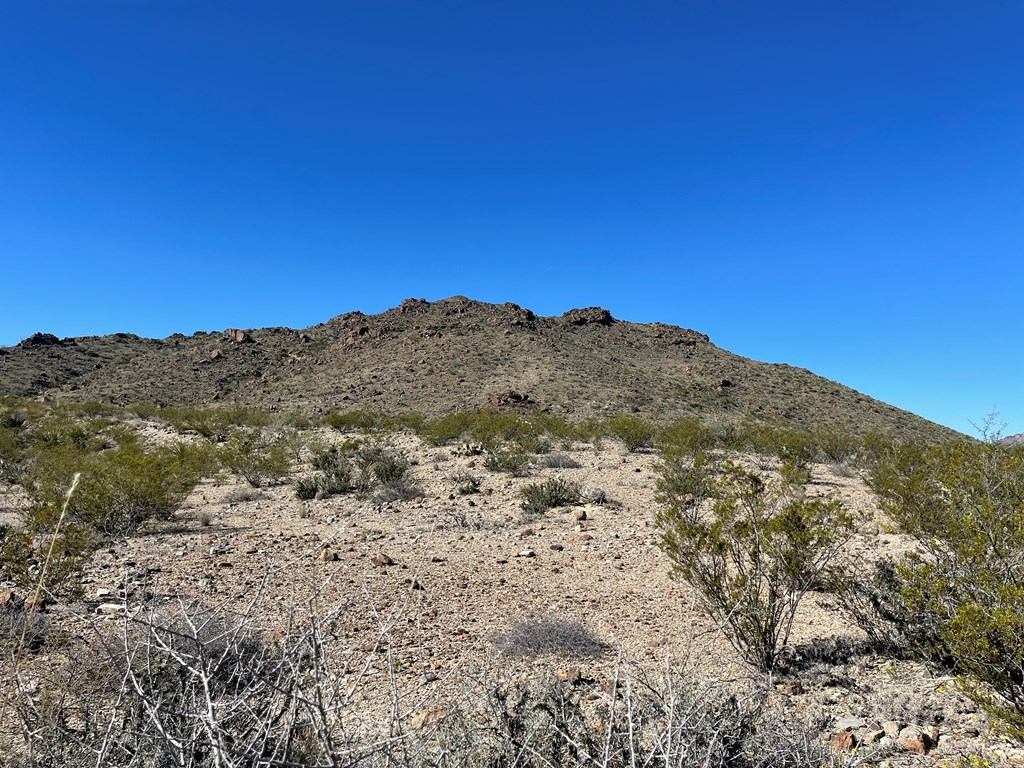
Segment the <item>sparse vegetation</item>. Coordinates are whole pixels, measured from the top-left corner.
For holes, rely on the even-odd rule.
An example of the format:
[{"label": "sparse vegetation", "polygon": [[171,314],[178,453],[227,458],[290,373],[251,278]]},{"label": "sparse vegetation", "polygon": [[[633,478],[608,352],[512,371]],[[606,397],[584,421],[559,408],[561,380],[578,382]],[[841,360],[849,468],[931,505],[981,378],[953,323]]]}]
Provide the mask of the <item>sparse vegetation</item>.
[{"label": "sparse vegetation", "polygon": [[291,471],[291,464],[286,447],[276,440],[269,437],[261,430],[238,430],[233,431],[230,437],[218,450],[218,457],[224,467],[256,488],[279,481]]},{"label": "sparse vegetation", "polygon": [[961,441],[929,446],[894,444],[878,456],[869,479],[885,510],[918,544],[925,556],[909,556],[891,565],[883,563],[875,579],[862,586],[878,619],[894,629],[898,642],[915,654],[948,665],[963,675],[970,695],[1003,722],[1007,734],[1024,743],[1024,625],[1024,448],[1000,445],[987,429],[981,441]]},{"label": "sparse vegetation", "polygon": [[629,452],[635,452],[653,447],[654,440],[658,432],[656,425],[632,414],[617,414],[608,418],[605,422],[605,428],[610,435],[621,440]]},{"label": "sparse vegetation", "polygon": [[547,615],[537,615],[522,618],[516,621],[507,632],[494,637],[495,644],[502,653],[518,657],[533,657],[546,654],[552,654],[571,657],[587,657],[598,656],[609,650],[608,646],[599,640],[581,622]]},{"label": "sparse vegetation", "polygon": [[769,673],[778,666],[789,639],[798,606],[805,595],[826,575],[840,546],[852,529],[853,520],[836,497],[809,498],[802,488],[782,480],[771,481],[730,461],[718,464],[699,454],[692,462],[669,461],[663,466],[659,483],[660,498],[666,505],[655,518],[662,532],[661,546],[672,561],[675,573],[695,589],[709,615],[722,624],[731,643],[748,663]]},{"label": "sparse vegetation", "polygon": [[529,455],[517,448],[506,447],[497,449],[487,454],[485,461],[485,466],[488,470],[516,475],[521,475],[525,473],[529,464]]},{"label": "sparse vegetation", "polygon": [[528,517],[539,517],[552,508],[575,505],[580,503],[580,484],[559,478],[552,478],[543,482],[524,485],[520,490],[523,500],[521,507]]}]

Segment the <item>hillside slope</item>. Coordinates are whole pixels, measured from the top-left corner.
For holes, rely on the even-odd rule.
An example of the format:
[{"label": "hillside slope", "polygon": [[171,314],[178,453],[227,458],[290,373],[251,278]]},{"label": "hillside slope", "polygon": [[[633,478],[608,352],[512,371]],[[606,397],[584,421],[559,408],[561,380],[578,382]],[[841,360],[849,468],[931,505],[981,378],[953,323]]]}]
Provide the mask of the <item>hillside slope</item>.
[{"label": "hillside slope", "polygon": [[710,421],[735,421],[750,416],[799,424],[843,424],[859,432],[880,429],[931,437],[953,434],[944,428],[797,367],[751,361],[713,345],[704,334],[670,325],[623,322],[599,308],[574,309],[558,317],[540,317],[514,304],[486,304],[458,296],[434,302],[412,299],[376,316],[353,311],[307,329],[271,328],[175,335],[158,341],[127,334],[63,339],[39,333],[14,347],[0,348],[0,395],[48,395],[77,400],[100,399],[119,403],[146,402],[170,405],[235,402],[318,413],[331,408],[373,408],[392,412],[410,410],[433,416],[459,409],[483,407],[508,389],[529,399],[520,407],[535,407],[582,417],[617,411],[632,411],[660,420],[693,414]]}]

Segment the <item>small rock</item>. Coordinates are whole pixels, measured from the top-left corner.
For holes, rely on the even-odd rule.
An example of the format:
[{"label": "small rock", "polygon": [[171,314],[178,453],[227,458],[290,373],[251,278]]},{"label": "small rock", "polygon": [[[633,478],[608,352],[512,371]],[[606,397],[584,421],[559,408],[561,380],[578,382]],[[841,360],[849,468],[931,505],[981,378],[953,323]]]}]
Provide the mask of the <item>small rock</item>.
[{"label": "small rock", "polygon": [[124,613],[126,605],[118,603],[103,603],[98,606],[96,610],[97,614],[108,615],[114,615]]},{"label": "small rock", "polygon": [[338,554],[330,549],[328,548],[323,548],[320,555],[320,559],[324,562],[332,562],[338,560]]},{"label": "small rock", "polygon": [[885,737],[885,731],[882,729],[870,729],[862,736],[862,743],[866,745],[870,745],[878,743]]},{"label": "small rock", "polygon": [[863,718],[847,715],[847,716],[836,718],[834,725],[835,728],[840,731],[847,730],[851,731],[859,728],[863,728],[867,726],[866,722]]},{"label": "small rock", "polygon": [[585,508],[580,507],[576,509],[575,516],[576,521],[583,521],[587,520],[587,512]]},{"label": "small rock", "polygon": [[888,720],[882,722],[881,725],[885,735],[895,739],[903,728],[903,724],[897,721]]},{"label": "small rock", "polygon": [[536,556],[536,553],[531,549],[526,549],[518,551],[515,555],[515,557],[526,558],[532,558]]},{"label": "small rock", "polygon": [[833,750],[837,752],[851,752],[857,747],[857,735],[850,731],[840,731],[832,735],[830,739],[830,744]]},{"label": "small rock", "polygon": [[426,684],[438,681],[440,679],[438,675],[433,673],[426,673],[421,676],[421,683]]},{"label": "small rock", "polygon": [[933,744],[931,736],[920,728],[916,726],[908,726],[900,731],[896,740],[899,746],[905,750],[914,752],[922,755],[926,754]]},{"label": "small rock", "polygon": [[25,602],[25,600],[12,590],[7,589],[0,593],[0,608],[5,608],[15,610],[21,607]]},{"label": "small rock", "polygon": [[380,567],[392,566],[396,563],[391,557],[384,553],[379,553],[374,555],[370,558],[373,565]]},{"label": "small rock", "polygon": [[578,684],[582,679],[582,675],[580,669],[577,667],[569,667],[571,668],[558,669],[556,672],[556,678],[559,682],[571,684]]},{"label": "small rock", "polygon": [[550,547],[551,550],[560,552],[564,550],[564,546],[561,544],[551,544]]}]

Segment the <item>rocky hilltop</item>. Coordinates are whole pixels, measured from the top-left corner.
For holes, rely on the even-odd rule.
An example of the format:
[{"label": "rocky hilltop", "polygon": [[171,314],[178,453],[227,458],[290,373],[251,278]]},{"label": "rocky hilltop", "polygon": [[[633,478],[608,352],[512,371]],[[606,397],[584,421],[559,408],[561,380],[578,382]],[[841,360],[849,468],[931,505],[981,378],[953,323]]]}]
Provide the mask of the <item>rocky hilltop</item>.
[{"label": "rocky hilltop", "polygon": [[756,362],[720,349],[701,332],[659,323],[641,324],[615,319],[608,310],[596,307],[572,309],[559,316],[545,318],[515,304],[488,304],[459,296],[433,302],[412,298],[376,316],[353,311],[308,328],[231,329],[148,340],[128,333],[62,339],[40,332],[12,347],[0,348],[0,395],[61,397],[67,399],[174,405],[233,402],[319,413],[331,408],[415,411],[434,416],[454,410],[489,406],[544,409],[580,418],[624,410],[660,420],[695,415],[707,420],[735,421],[748,417],[806,425],[836,423],[861,432],[878,429],[935,437],[950,433],[942,427],[804,370],[787,365]]}]

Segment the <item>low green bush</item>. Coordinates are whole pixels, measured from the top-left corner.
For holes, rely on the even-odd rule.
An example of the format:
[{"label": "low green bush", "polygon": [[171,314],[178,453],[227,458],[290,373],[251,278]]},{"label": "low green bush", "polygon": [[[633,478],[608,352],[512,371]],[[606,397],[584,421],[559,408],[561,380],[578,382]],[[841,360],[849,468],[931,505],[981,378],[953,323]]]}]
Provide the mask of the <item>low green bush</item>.
[{"label": "low green bush", "polygon": [[966,440],[929,446],[878,444],[869,483],[879,497],[883,510],[915,539],[924,556],[911,555],[892,564],[889,581],[869,583],[884,599],[875,598],[876,618],[891,624],[910,618],[916,623],[913,634],[901,633],[899,638],[918,656],[945,663],[962,675],[970,695],[1004,724],[1007,735],[1024,742],[1024,582],[1024,448],[998,444],[997,440]]},{"label": "low green bush", "polygon": [[617,414],[606,418],[605,427],[609,435],[622,441],[628,452],[635,452],[650,448],[654,445],[655,436],[659,433],[656,425],[632,414]]},{"label": "low green bush", "polygon": [[565,480],[561,478],[552,478],[543,482],[524,485],[519,491],[523,499],[521,506],[527,517],[539,517],[552,508],[576,505],[580,503],[581,495],[581,489],[578,483]]},{"label": "low green bush", "polygon": [[853,529],[853,519],[836,497],[809,498],[801,487],[782,481],[771,481],[735,463],[713,461],[701,453],[692,462],[679,459],[665,461],[660,470],[657,495],[664,506],[655,517],[661,532],[660,546],[673,563],[673,573],[694,588],[706,613],[722,625],[730,642],[746,661],[764,672],[774,670],[783,658],[800,601],[813,588],[828,577],[834,557]]},{"label": "low green bush", "polygon": [[282,444],[267,437],[259,430],[235,430],[227,441],[221,445],[218,451],[218,457],[222,465],[232,473],[241,477],[253,487],[258,487],[282,480],[291,470],[291,465],[286,448]]}]

